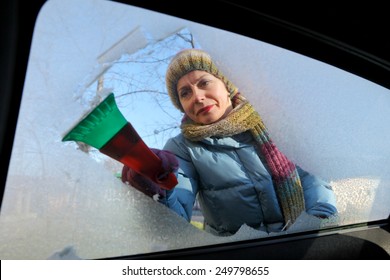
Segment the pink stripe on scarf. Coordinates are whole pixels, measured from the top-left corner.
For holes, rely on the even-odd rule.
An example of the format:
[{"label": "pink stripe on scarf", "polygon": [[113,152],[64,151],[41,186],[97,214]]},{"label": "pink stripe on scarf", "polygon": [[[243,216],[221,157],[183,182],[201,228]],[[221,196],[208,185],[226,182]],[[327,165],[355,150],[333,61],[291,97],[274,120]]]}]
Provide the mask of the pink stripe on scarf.
[{"label": "pink stripe on scarf", "polygon": [[[284,181],[289,178],[295,169],[295,165],[290,161],[287,158],[284,154],[279,151],[275,144],[269,142],[261,144],[261,150],[265,157],[271,171],[271,173],[276,182],[280,182]],[[274,160],[277,158],[279,160]]]}]

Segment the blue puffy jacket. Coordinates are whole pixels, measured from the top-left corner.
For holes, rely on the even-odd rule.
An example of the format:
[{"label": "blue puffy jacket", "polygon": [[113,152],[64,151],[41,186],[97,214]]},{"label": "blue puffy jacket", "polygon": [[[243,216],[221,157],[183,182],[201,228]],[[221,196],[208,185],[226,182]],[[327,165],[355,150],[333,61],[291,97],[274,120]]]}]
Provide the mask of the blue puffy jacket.
[{"label": "blue puffy jacket", "polygon": [[[279,206],[270,173],[263,159],[259,157],[255,149],[253,139],[249,131],[230,137],[221,138],[211,137],[198,142],[193,142],[184,138],[182,134],[168,140],[164,149],[173,152],[179,160],[179,169],[177,174],[178,184],[173,190],[167,192],[167,197],[161,202],[189,221],[191,218],[193,206],[197,194],[204,218],[207,230],[218,235],[227,235],[235,233],[243,224],[270,232],[275,231],[280,231],[284,222],[281,210]],[[303,187],[305,200],[306,212],[313,215],[325,217],[331,216],[337,212],[334,194],[330,185],[326,182],[308,173],[297,166]]]}]

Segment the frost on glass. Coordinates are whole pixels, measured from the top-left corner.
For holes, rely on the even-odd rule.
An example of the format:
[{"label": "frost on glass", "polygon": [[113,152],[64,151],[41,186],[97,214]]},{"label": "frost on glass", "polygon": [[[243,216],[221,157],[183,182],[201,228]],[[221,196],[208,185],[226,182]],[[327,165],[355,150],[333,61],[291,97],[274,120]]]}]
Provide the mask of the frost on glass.
[{"label": "frost on glass", "polygon": [[[256,238],[269,237],[266,233],[252,229],[245,225],[234,235],[229,237],[216,237],[197,228],[202,222],[202,216],[196,204],[192,224],[188,223],[169,209],[121,182],[119,178],[122,165],[83,143],[60,142],[64,133],[110,92],[114,92],[119,109],[134,127],[149,147],[161,148],[168,138],[178,133],[182,114],[170,104],[164,85],[164,73],[169,60],[181,48],[201,47],[211,53],[216,59],[222,70],[240,89],[260,113],[279,148],[290,158],[312,173],[330,181],[335,191],[340,218],[337,224],[345,225],[387,218],[389,213],[390,117],[390,95],[388,90],[365,80],[325,64],[268,44],[209,27],[109,1],[89,0],[50,0],[38,18],[33,41],[0,217],[0,259],[45,259],[64,249],[83,258],[99,258],[138,254]],[[303,214],[286,233],[334,226],[333,221],[324,221]]]}]

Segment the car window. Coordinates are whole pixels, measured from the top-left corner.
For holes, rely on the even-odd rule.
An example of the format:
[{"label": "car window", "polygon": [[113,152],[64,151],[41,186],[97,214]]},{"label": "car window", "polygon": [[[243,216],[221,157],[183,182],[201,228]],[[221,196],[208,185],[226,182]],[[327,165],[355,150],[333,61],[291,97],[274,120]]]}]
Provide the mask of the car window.
[{"label": "car window", "polygon": [[[139,254],[247,240],[322,228],[327,229],[342,225],[350,225],[383,219],[389,217],[390,177],[388,170],[390,155],[388,144],[390,140],[390,95],[388,89],[335,67],[276,46],[219,29],[135,7],[108,1],[81,1],[74,5],[67,1],[51,0],[42,8],[36,23],[18,121],[1,210],[0,229],[0,259],[46,259],[58,250],[72,245],[80,258],[91,259]],[[202,229],[203,217],[197,202],[194,206],[194,214],[190,224],[164,206],[121,182],[120,177],[122,165],[84,143],[61,141],[63,134],[113,91],[119,109],[132,124],[149,147],[162,148],[169,138],[179,133],[182,114],[173,107],[166,92],[164,74],[169,61],[175,53],[184,48],[200,48],[209,52],[215,57],[224,73],[231,78],[261,114],[279,148],[291,159],[303,168],[329,182],[335,193],[339,216],[337,220],[307,219],[299,222],[288,231],[268,234],[245,225],[234,235],[222,237],[211,234]]]}]

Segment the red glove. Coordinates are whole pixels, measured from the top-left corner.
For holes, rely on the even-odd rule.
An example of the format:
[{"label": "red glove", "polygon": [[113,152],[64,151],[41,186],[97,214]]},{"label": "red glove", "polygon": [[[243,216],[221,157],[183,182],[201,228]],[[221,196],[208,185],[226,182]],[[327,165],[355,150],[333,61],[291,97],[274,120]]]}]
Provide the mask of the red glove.
[{"label": "red glove", "polygon": [[[165,196],[165,190],[161,189],[158,185],[148,178],[144,176],[137,173],[128,167],[129,166],[124,165],[122,169],[122,174],[121,178],[124,183],[127,183],[134,187],[138,190],[151,197],[157,194],[163,197]],[[178,168],[179,164],[177,159],[175,155],[169,151],[156,149],[151,148],[152,151],[161,159],[163,168],[165,172],[159,176],[162,178],[172,172],[175,172]]]}]

